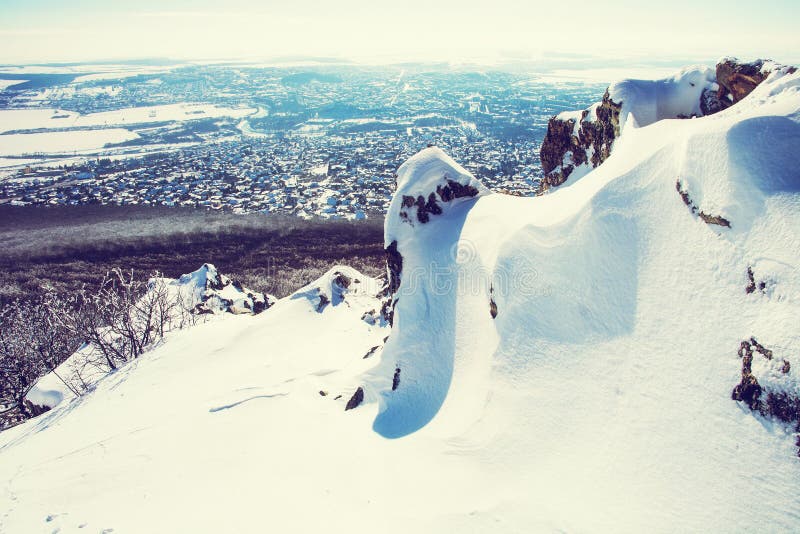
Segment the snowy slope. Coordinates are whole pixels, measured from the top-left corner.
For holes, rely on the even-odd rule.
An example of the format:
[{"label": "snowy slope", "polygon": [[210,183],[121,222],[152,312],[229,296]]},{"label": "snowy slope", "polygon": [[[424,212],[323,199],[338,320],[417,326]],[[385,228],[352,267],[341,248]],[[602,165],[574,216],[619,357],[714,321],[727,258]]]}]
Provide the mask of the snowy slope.
[{"label": "snowy slope", "polygon": [[[689,120],[662,120],[623,132],[608,160],[577,182],[542,197],[522,198],[493,194],[437,148],[427,149],[402,166],[386,225],[393,327],[381,326],[379,283],[341,266],[257,316],[228,317],[173,334],[164,345],[98,383],[96,391],[0,435],[0,532],[243,532],[554,532],[795,531],[800,521],[800,469],[794,428],[730,398],[742,378],[741,342],[753,338],[773,353],[771,361],[754,351],[751,372],[764,389],[797,395],[800,346],[800,174],[793,155],[800,144],[800,74],[777,73],[735,106],[712,116]],[[355,409],[343,409],[359,386],[365,401]]]},{"label": "snowy slope", "polygon": [[[387,235],[397,237],[403,280],[396,294],[395,328],[385,348],[375,387],[381,409],[373,428],[386,437],[435,435],[493,468],[487,486],[509,491],[505,511],[545,507],[565,530],[741,530],[745,524],[768,524],[775,530],[792,531],[800,518],[799,476],[795,428],[756,414],[731,400],[731,391],[741,378],[740,342],[753,337],[776,353],[774,360],[754,359],[753,374],[797,398],[800,391],[795,360],[800,348],[800,171],[792,155],[800,144],[800,78],[797,74],[772,77],[745,100],[718,115],[694,120],[667,120],[624,132],[606,163],[572,186],[535,200],[493,195],[467,200],[422,228],[411,228],[395,201],[387,216]],[[726,217],[732,228],[705,223],[680,197],[675,182],[687,190],[698,211]],[[748,267],[772,284],[764,292],[746,293]],[[436,148],[427,150],[405,167],[413,169],[433,159],[452,165]],[[400,368],[400,387],[391,392],[384,379]],[[407,177],[400,168],[400,184],[416,181],[416,169]],[[785,359],[795,366],[785,375],[779,369]]]},{"label": "snowy slope", "polygon": [[[277,299],[273,296],[256,292],[243,287],[239,283],[220,273],[213,264],[206,263],[197,270],[183,275],[178,279],[156,278],[149,280],[149,292],[165,289],[167,298],[173,304],[166,330],[181,328],[183,323],[205,321],[214,316],[225,313],[240,314],[257,314],[269,308]],[[28,393],[26,399],[35,405],[52,408],[67,399],[71,399],[84,389],[89,388],[110,372],[104,356],[87,343],[63,362],[53,371],[40,378]]]}]

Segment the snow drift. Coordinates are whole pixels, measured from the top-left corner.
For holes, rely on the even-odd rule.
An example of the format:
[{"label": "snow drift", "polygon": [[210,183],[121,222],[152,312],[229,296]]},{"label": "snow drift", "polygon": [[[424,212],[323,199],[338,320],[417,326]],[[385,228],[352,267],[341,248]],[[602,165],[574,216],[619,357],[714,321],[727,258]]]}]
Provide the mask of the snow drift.
[{"label": "snow drift", "polygon": [[[615,521],[573,519],[572,528],[637,530],[658,525],[736,530],[745,521],[761,521],[787,531],[797,518],[797,431],[800,385],[791,362],[800,347],[800,272],[800,171],[791,154],[800,143],[800,76],[777,71],[736,106],[702,120],[680,121],[653,120],[652,125],[625,129],[608,159],[582,180],[553,194],[533,199],[482,193],[463,200],[422,225],[404,215],[403,191],[455,178],[479,191],[474,178],[434,147],[421,152],[399,170],[397,194],[387,215],[386,233],[403,265],[394,301],[394,326],[374,381],[380,409],[373,428],[389,438],[418,432],[443,438],[480,457],[536,476],[536,486],[566,488],[545,497],[552,509],[569,510],[569,502],[591,503]],[[741,389],[755,380],[761,398],[754,404]],[[768,492],[771,507],[741,507]],[[385,386],[397,368],[402,378],[396,390]],[[753,291],[747,277],[768,280]],[[772,351],[765,357],[754,342]],[[527,497],[513,498],[527,507]]]}]

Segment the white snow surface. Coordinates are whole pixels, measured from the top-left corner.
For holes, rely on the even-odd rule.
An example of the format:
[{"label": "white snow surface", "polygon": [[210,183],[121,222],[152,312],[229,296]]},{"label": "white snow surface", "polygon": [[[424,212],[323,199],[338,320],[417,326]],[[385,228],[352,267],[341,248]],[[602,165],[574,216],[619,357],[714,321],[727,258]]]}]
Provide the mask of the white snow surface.
[{"label": "white snow surface", "polygon": [[182,103],[126,108],[112,111],[91,113],[85,115],[75,112],[46,108],[16,109],[0,110],[0,133],[14,130],[103,127],[153,123],[173,121],[183,121],[223,117],[241,118],[257,112],[256,108],[241,107],[233,108],[201,103]]},{"label": "white snow surface", "polygon": [[612,84],[609,88],[609,95],[612,101],[623,104],[620,114],[620,130],[624,131],[629,115],[634,117],[639,128],[664,119],[676,118],[680,115],[688,117],[695,115],[702,115],[700,108],[700,97],[703,90],[713,88],[716,83],[716,74],[714,68],[697,66],[683,69],[671,77],[654,80],[644,80],[626,79]]},{"label": "white snow surface", "polygon": [[40,153],[47,154],[68,154],[101,149],[108,144],[124,142],[139,138],[138,134],[122,128],[102,128],[104,129],[88,130],[53,131],[36,133],[0,135],[0,156],[15,156]]},{"label": "white snow surface", "polygon": [[[800,143],[800,74],[773,75],[749,96],[724,112],[693,120],[664,120],[626,131],[607,160],[576,183],[535,199],[491,194],[439,149],[428,148],[400,167],[396,195],[387,214],[386,241],[396,243],[404,261],[391,334],[383,349],[363,359],[390,331],[361,318],[380,303],[370,291],[341,291],[336,269],[258,316],[231,317],[175,333],[160,347],[99,382],[93,392],[0,435],[0,532],[243,532],[677,532],[795,531],[800,523],[800,470],[794,430],[731,400],[731,390],[740,380],[739,342],[752,336],[793,365],[787,376],[754,361],[754,374],[797,394],[800,345],[800,173],[794,156]],[[450,200],[425,223],[400,219],[404,196],[427,195],[448,178],[478,188],[478,195]],[[728,217],[731,229],[706,224],[685,205],[675,189],[679,179],[699,210]],[[747,267],[771,284],[766,292],[745,293]],[[358,385],[364,388],[365,403],[345,412],[344,406]],[[332,301],[319,311],[321,291]],[[497,304],[497,318],[490,316],[490,298]],[[392,391],[392,379],[399,367],[399,385]]]}]

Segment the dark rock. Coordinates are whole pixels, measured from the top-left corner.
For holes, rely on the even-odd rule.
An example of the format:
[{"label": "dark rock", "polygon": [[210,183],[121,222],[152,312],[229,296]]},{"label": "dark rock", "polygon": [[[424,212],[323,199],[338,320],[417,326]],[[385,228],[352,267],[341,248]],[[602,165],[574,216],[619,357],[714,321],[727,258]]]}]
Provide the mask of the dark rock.
[{"label": "dark rock", "polygon": [[442,185],[437,186],[437,193],[443,202],[449,202],[452,200],[459,198],[473,197],[477,196],[479,192],[477,188],[469,184],[462,184],[454,180],[448,178],[446,185],[442,186]]},{"label": "dark rock", "polygon": [[712,224],[730,228],[732,224],[727,219],[721,216],[717,215],[711,215],[700,211],[698,216],[707,224]]},{"label": "dark rock", "polygon": [[320,390],[319,393],[320,396],[324,396],[323,397],[328,395],[328,393],[326,391]]},{"label": "dark rock", "polygon": [[380,347],[378,344],[370,349],[369,350],[363,357],[362,359],[366,359],[370,357],[375,354],[375,353]]},{"label": "dark rock", "polygon": [[364,396],[363,387],[358,387],[358,388],[348,402],[345,408],[345,411],[353,409],[359,406],[363,402]]},{"label": "dark rock", "polygon": [[760,399],[762,389],[757,380],[752,374],[752,361],[753,357],[752,346],[749,341],[743,341],[740,345],[738,353],[742,361],[741,382],[734,387],[731,396],[733,400],[745,402],[751,410],[759,410],[761,406]]},{"label": "dark rock", "polygon": [[756,289],[756,285],[754,275],[752,268],[748,265],[747,271],[748,283],[745,289],[746,294],[752,294]]},{"label": "dark rock", "polygon": [[781,391],[775,391],[767,394],[763,409],[766,413],[786,423],[796,422],[800,421],[800,398]]},{"label": "dark rock", "polygon": [[268,308],[270,304],[266,300],[262,301],[253,299],[254,304],[252,310],[254,315],[259,314],[264,311]]},{"label": "dark rock", "polygon": [[417,211],[417,219],[420,223],[425,224],[429,221],[429,216],[427,212],[424,196],[418,196],[416,201]]},{"label": "dark rock", "polygon": [[773,356],[772,350],[766,348],[762,345],[753,337],[751,337],[750,340],[753,350],[761,354],[768,360],[772,360]]},{"label": "dark rock", "polygon": [[700,108],[703,116],[711,115],[723,110],[732,105],[732,102],[727,98],[720,94],[720,91],[716,91],[707,89],[704,89],[701,94],[700,99]]},{"label": "dark rock", "polygon": [[334,275],[333,282],[341,288],[344,289],[348,289],[353,281],[348,276],[342,273],[337,271]]},{"label": "dark rock", "polygon": [[403,260],[402,256],[398,251],[397,246],[397,241],[393,241],[385,250],[385,255],[387,268],[389,275],[388,287],[390,296],[396,293],[400,285],[400,276],[402,272]]},{"label": "dark rock", "polygon": [[586,109],[582,113],[576,136],[575,119],[561,120],[554,116],[548,121],[548,128],[540,150],[540,158],[544,175],[540,183],[539,193],[564,183],[576,167],[588,162],[595,168],[606,160],[610,154],[613,142],[619,135],[619,115],[623,104],[613,102],[607,89],[602,100],[594,111],[594,117],[589,117],[590,109]]},{"label": "dark rock", "polygon": [[401,371],[399,367],[397,368],[396,368],[393,376],[392,387],[392,391],[393,391],[397,390],[400,384],[400,375]]},{"label": "dark rock", "polygon": [[[758,382],[752,373],[752,363],[755,352],[768,360],[773,360],[773,351],[760,344],[755,338],[751,338],[740,343],[738,354],[742,361],[741,382],[735,386],[732,392],[733,400],[745,402],[751,410],[759,412],[762,416],[775,418],[785,423],[792,423],[800,432],[800,397],[792,394],[781,388],[771,391],[765,390]],[[781,371],[784,375],[790,372],[790,363],[784,359]],[[797,444],[800,448],[800,439]],[[762,398],[766,393],[766,399]]]},{"label": "dark rock", "polygon": [[397,302],[397,300],[390,297],[383,301],[381,309],[381,315],[386,323],[392,326],[393,322],[394,309]]},{"label": "dark rock", "polygon": [[446,184],[437,186],[436,193],[430,192],[427,197],[420,195],[415,198],[407,195],[403,195],[401,205],[402,208],[399,215],[402,221],[412,223],[407,210],[416,206],[416,218],[419,223],[424,224],[429,223],[431,215],[441,215],[443,211],[436,196],[438,194],[442,202],[448,202],[456,198],[471,197],[478,195],[479,191],[477,188],[469,184],[462,184],[445,176]]},{"label": "dark rock", "polygon": [[693,214],[697,214],[706,224],[712,224],[731,228],[731,223],[725,218],[718,215],[710,215],[698,210],[691,198],[687,190],[683,189],[679,179],[676,183],[676,189],[683,201],[690,209]]},{"label": "dark rock", "polygon": [[319,297],[319,302],[317,308],[317,312],[322,312],[326,306],[330,303],[330,299],[323,293],[320,290]]},{"label": "dark rock", "polygon": [[683,201],[685,205],[689,207],[692,213],[696,213],[697,209],[693,204],[689,196],[688,191],[684,190],[683,189],[679,179],[676,183],[676,189]]},{"label": "dark rock", "polygon": [[717,82],[720,86],[718,99],[723,100],[727,99],[730,103],[735,103],[740,101],[748,95],[767,77],[768,73],[762,73],[762,68],[764,65],[764,60],[759,60],[749,63],[741,63],[734,59],[726,59],[717,64],[716,71]]},{"label": "dark rock", "polygon": [[734,388],[732,392],[732,399],[736,401],[741,401],[746,403],[751,410],[755,411],[760,410],[761,406],[760,398],[762,391],[762,389],[755,377],[751,374],[745,375],[743,374],[741,381]]}]

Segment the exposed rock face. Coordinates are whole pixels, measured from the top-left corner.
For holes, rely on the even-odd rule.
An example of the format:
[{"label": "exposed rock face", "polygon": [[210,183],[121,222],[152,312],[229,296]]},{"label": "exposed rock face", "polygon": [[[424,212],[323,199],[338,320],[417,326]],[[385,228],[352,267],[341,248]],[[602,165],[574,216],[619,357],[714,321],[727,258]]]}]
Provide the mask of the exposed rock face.
[{"label": "exposed rock face", "polygon": [[576,118],[567,119],[556,116],[550,119],[547,132],[540,151],[542,166],[545,175],[540,186],[541,192],[564,183],[577,166],[589,163],[593,168],[598,166],[609,156],[614,139],[619,136],[619,116],[622,104],[614,102],[607,91],[600,103],[582,111],[580,115],[580,124],[576,124]]},{"label": "exposed rock face", "polygon": [[397,248],[397,242],[395,239],[389,246],[385,248],[385,255],[388,274],[388,279],[385,297],[382,304],[381,311],[381,315],[386,322],[391,326],[393,323],[394,307],[396,303],[395,295],[400,286],[400,277],[403,266],[403,259]]},{"label": "exposed rock face", "polygon": [[700,108],[703,116],[711,115],[729,107],[732,103],[723,93],[721,86],[720,89],[715,91],[710,89],[704,89],[701,95],[700,102]]},{"label": "exposed rock face", "polygon": [[770,70],[764,68],[765,63],[762,59],[749,63],[740,63],[734,58],[726,58],[717,65],[716,70],[717,82],[720,86],[719,95],[720,100],[728,99],[729,105],[740,101],[752,92],[768,75]]},{"label": "exposed rock face", "polygon": [[396,293],[400,285],[400,276],[402,271],[403,263],[402,255],[398,251],[396,239],[385,249],[386,263],[389,275],[388,290],[389,295]]},{"label": "exposed rock face", "polygon": [[[540,156],[544,176],[540,183],[539,193],[563,184],[578,167],[585,164],[594,169],[609,157],[614,140],[620,136],[620,113],[626,102],[618,97],[614,100],[608,88],[601,101],[580,112],[566,112],[550,118],[548,128],[540,150]],[[697,116],[698,105],[701,116],[710,115],[726,109],[748,95],[776,68],[794,71],[794,67],[784,67],[762,60],[744,63],[732,58],[725,58],[716,67],[716,83],[709,83],[699,93],[699,102],[695,102],[694,109],[675,112],[669,118],[689,118]],[[690,79],[688,74],[683,74],[685,82],[689,82],[694,91],[700,91],[697,76]],[[677,79],[669,81],[675,86]],[[640,83],[627,81],[621,83]],[[708,75],[713,77],[713,71]]]}]

